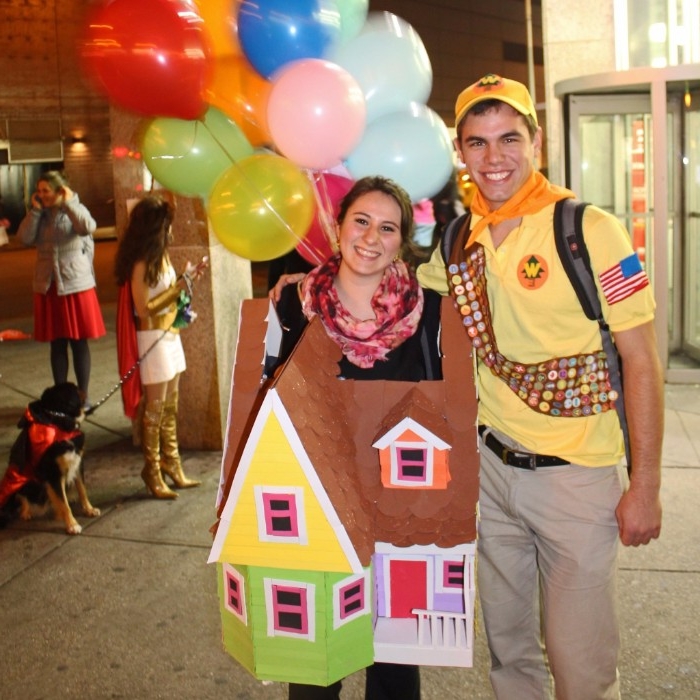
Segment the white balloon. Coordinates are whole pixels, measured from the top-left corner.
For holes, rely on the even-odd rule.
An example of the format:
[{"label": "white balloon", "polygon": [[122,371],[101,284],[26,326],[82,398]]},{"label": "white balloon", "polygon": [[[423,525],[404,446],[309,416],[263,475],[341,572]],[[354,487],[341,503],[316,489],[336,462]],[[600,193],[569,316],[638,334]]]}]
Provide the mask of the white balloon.
[{"label": "white balloon", "polygon": [[426,49],[417,32],[404,20],[388,12],[371,13],[360,34],[345,43],[332,48],[327,58],[342,67],[355,78],[363,92],[366,102],[368,123],[384,115],[407,108],[411,102],[427,103],[432,87],[432,69]]},{"label": "white balloon", "polygon": [[380,117],[367,126],[361,142],[346,160],[346,165],[354,180],[369,175],[381,175],[393,179],[405,189],[414,202],[434,195],[443,187],[451,175],[453,168],[453,146],[446,125],[437,113],[422,104],[413,104],[407,109]]}]

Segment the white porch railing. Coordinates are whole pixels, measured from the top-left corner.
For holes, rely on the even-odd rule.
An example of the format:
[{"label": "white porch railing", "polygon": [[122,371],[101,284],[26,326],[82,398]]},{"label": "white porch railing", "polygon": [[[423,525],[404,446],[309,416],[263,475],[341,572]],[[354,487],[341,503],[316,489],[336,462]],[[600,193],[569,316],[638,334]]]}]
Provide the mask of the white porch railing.
[{"label": "white porch railing", "polygon": [[417,609],[413,609],[412,613],[418,617],[418,644],[425,647],[448,649],[470,649],[473,644],[473,632],[472,615],[468,613],[456,613]]}]

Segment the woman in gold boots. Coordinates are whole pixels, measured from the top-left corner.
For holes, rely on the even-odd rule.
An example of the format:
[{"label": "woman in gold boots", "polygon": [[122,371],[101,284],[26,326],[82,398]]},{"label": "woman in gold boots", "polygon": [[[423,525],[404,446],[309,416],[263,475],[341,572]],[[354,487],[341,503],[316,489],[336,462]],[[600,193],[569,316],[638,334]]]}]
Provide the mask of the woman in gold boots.
[{"label": "woman in gold boots", "polygon": [[130,318],[134,320],[136,341],[134,352],[140,360],[138,366],[143,394],[141,426],[141,442],[145,463],[141,475],[153,498],[174,499],[179,495],[166,484],[163,475],[169,476],[176,488],[196,487],[201,483],[184,475],[179,453],[177,434],[178,388],[180,374],[187,368],[179,333],[178,304],[182,291],[191,292],[191,285],[201,276],[208,265],[206,259],[195,266],[188,263],[182,275],[177,275],[168,254],[174,210],[171,202],[156,196],[147,196],[135,205],[117,251],[115,273],[120,288],[118,317],[119,353],[123,353]]}]

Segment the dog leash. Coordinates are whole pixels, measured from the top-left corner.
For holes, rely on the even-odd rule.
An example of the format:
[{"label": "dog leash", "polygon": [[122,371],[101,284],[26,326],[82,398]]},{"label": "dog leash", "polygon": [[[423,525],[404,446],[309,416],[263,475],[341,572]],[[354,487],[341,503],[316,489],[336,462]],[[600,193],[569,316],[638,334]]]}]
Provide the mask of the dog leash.
[{"label": "dog leash", "polygon": [[123,384],[131,378],[136,370],[144,359],[165,336],[171,329],[176,321],[174,321],[168,328],[164,329],[162,333],[140,357],[136,361],[110,390],[100,399],[85,410],[85,417],[90,416],[94,414],[96,410],[117,392],[121,388]]},{"label": "dog leash", "polygon": [[99,400],[85,410],[85,417],[90,416],[120,389],[124,383],[130,379],[143,360],[166,335],[173,327],[183,327],[190,324],[196,317],[196,313],[191,310],[192,288],[191,281],[187,275],[183,275],[187,284],[188,292],[187,294],[183,291],[177,303],[178,307],[178,312],[174,320],[150,346],[135,362],[124,375],[120,376],[119,381]]}]

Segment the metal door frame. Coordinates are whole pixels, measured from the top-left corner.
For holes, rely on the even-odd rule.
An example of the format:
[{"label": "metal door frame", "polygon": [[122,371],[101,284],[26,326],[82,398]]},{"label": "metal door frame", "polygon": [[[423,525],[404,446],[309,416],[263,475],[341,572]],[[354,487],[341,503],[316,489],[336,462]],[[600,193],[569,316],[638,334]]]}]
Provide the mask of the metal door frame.
[{"label": "metal door frame", "polygon": [[[616,95],[620,97],[630,93],[650,95],[651,101],[652,126],[651,133],[652,144],[664,144],[663,148],[653,148],[652,163],[654,177],[652,188],[654,205],[652,267],[654,274],[653,284],[657,308],[655,321],[658,349],[667,383],[700,383],[700,369],[669,369],[669,343],[667,327],[668,293],[668,260],[667,249],[669,165],[665,145],[668,141],[667,130],[668,92],[683,92],[688,85],[692,89],[700,86],[700,63],[662,68],[640,68],[631,70],[585,76],[558,82],[554,87],[555,95],[565,103],[569,95]],[[573,121],[564,137],[572,147]],[[568,166],[567,170],[570,174],[574,169]]]}]

